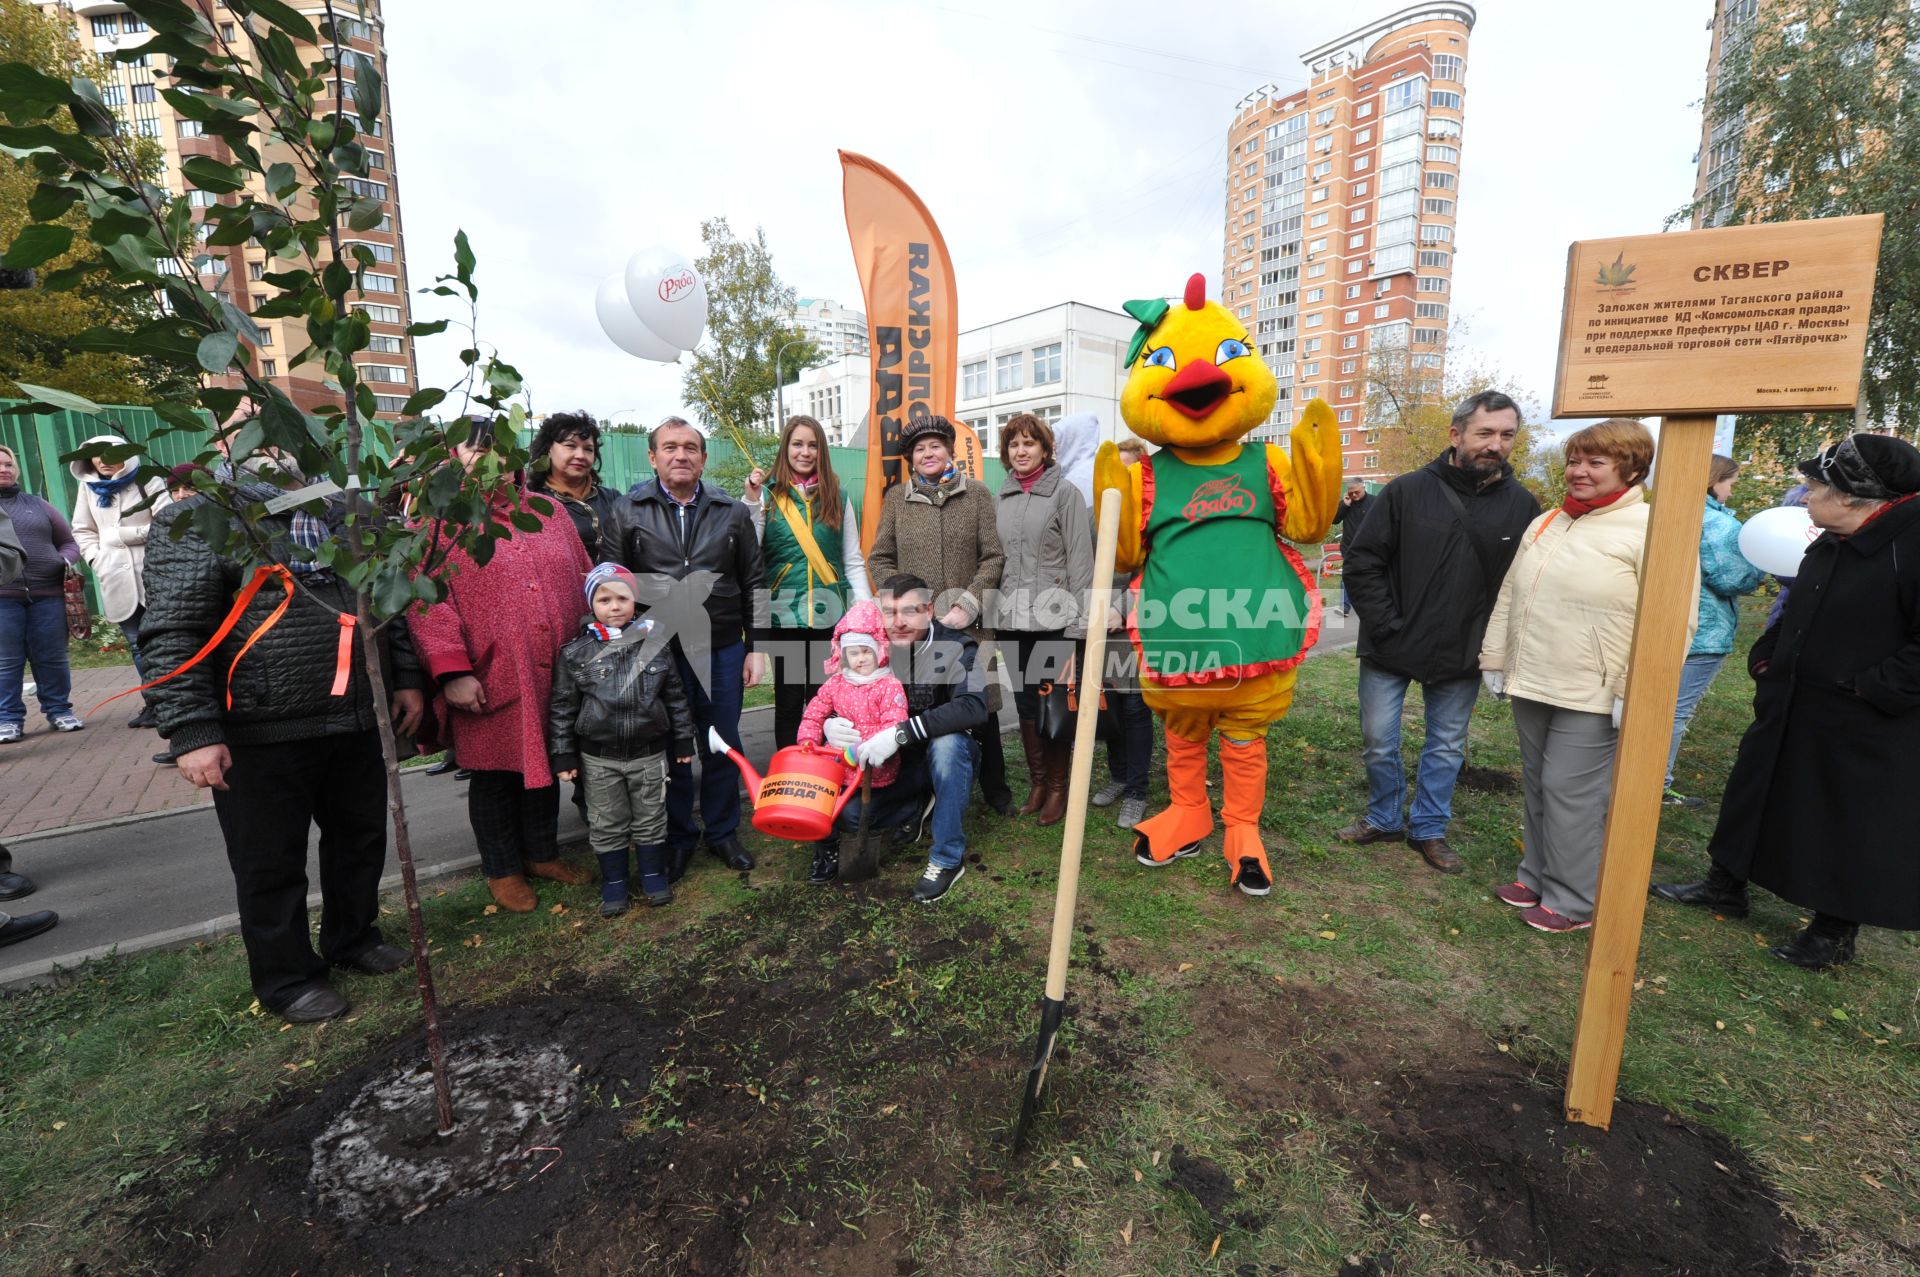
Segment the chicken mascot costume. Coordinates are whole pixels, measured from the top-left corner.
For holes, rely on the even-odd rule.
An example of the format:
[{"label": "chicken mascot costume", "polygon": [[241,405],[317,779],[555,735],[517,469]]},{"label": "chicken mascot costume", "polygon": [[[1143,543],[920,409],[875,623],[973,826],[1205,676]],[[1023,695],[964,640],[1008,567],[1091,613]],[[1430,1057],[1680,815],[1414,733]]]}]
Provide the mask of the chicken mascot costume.
[{"label": "chicken mascot costume", "polygon": [[1141,572],[1138,602],[1129,626],[1145,700],[1165,725],[1170,806],[1136,825],[1135,858],[1155,868],[1196,853],[1215,823],[1206,783],[1208,741],[1221,734],[1223,850],[1233,884],[1248,895],[1266,896],[1274,879],[1259,832],[1268,768],[1266,734],[1291,706],[1297,667],[1318,637],[1323,606],[1311,573],[1288,541],[1319,544],[1329,531],[1340,493],[1340,458],[1334,414],[1322,400],[1310,402],[1292,432],[1292,456],[1277,445],[1245,446],[1238,441],[1266,421],[1278,397],[1276,377],[1253,348],[1247,328],[1223,306],[1207,301],[1204,275],[1188,280],[1182,306],[1159,300],[1129,302],[1125,308],[1141,325],[1128,352],[1121,411],[1128,427],[1159,450],[1134,466],[1122,466],[1113,443],[1103,444],[1096,459],[1095,493],[1117,488],[1123,501],[1116,570]]}]

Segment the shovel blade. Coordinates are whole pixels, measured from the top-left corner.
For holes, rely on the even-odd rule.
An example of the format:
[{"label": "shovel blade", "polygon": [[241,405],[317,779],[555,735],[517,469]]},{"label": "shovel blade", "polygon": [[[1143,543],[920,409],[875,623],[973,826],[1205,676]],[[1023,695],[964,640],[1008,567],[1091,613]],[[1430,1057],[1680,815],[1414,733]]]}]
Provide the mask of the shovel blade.
[{"label": "shovel blade", "polygon": [[1023,1150],[1043,1092],[1065,1007],[1064,1000],[1043,998],[1041,1020],[1034,1060],[1029,1070],[1011,1148],[1017,1154]]},{"label": "shovel blade", "polygon": [[879,873],[878,852],[870,835],[872,811],[871,775],[863,775],[860,788],[861,804],[856,833],[851,851],[842,860],[836,879],[838,883],[849,884],[873,880]]}]

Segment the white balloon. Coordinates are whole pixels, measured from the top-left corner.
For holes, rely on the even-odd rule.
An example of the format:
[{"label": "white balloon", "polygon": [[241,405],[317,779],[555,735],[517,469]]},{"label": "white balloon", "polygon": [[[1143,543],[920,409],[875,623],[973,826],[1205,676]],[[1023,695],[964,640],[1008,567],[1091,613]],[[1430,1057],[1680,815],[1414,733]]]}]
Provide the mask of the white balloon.
[{"label": "white balloon", "polygon": [[708,315],[708,300],[703,280],[694,266],[684,255],[658,244],[635,253],[625,268],[626,295],[633,311],[649,329],[681,349],[690,350],[697,346],[704,332]]},{"label": "white balloon", "polygon": [[1796,577],[1806,547],[1822,533],[1813,523],[1805,507],[1778,507],[1758,512],[1744,524],[1738,539],[1739,552],[1753,565],[1773,575],[1788,578]]},{"label": "white balloon", "polygon": [[621,274],[617,272],[605,278],[597,290],[595,300],[596,315],[606,335],[624,351],[644,359],[664,363],[675,362],[682,351],[654,333],[633,311],[628,301],[625,283]]}]

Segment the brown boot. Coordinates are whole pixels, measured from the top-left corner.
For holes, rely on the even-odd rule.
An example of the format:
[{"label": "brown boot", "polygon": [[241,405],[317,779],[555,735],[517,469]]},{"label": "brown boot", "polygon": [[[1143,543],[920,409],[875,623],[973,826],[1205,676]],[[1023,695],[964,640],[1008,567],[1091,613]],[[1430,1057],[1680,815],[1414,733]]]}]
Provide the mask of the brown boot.
[{"label": "brown boot", "polygon": [[528,862],[525,867],[528,876],[551,880],[567,885],[583,885],[596,881],[593,873],[557,859],[543,862]]},{"label": "brown boot", "polygon": [[490,892],[497,905],[511,913],[529,913],[537,909],[538,899],[524,875],[515,874],[503,877],[491,877],[487,879]]},{"label": "brown boot", "polygon": [[1038,813],[1037,822],[1041,827],[1060,823],[1066,813],[1071,765],[1072,743],[1069,739],[1042,742],[1043,756],[1047,785],[1043,804]]},{"label": "brown boot", "polygon": [[1035,721],[1024,719],[1019,722],[1020,733],[1030,779],[1030,791],[1025,801],[1017,810],[1016,815],[1031,815],[1042,808],[1046,795],[1046,775],[1041,742]]}]

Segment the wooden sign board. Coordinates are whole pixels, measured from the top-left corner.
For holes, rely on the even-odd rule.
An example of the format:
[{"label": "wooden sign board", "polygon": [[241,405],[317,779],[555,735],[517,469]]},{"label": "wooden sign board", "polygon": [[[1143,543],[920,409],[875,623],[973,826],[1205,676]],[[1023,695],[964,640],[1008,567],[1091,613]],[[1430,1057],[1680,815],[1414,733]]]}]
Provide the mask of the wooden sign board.
[{"label": "wooden sign board", "polygon": [[1552,415],[1557,418],[1852,409],[1857,400],[1882,226],[1880,214],[1575,242],[1571,247]]}]

